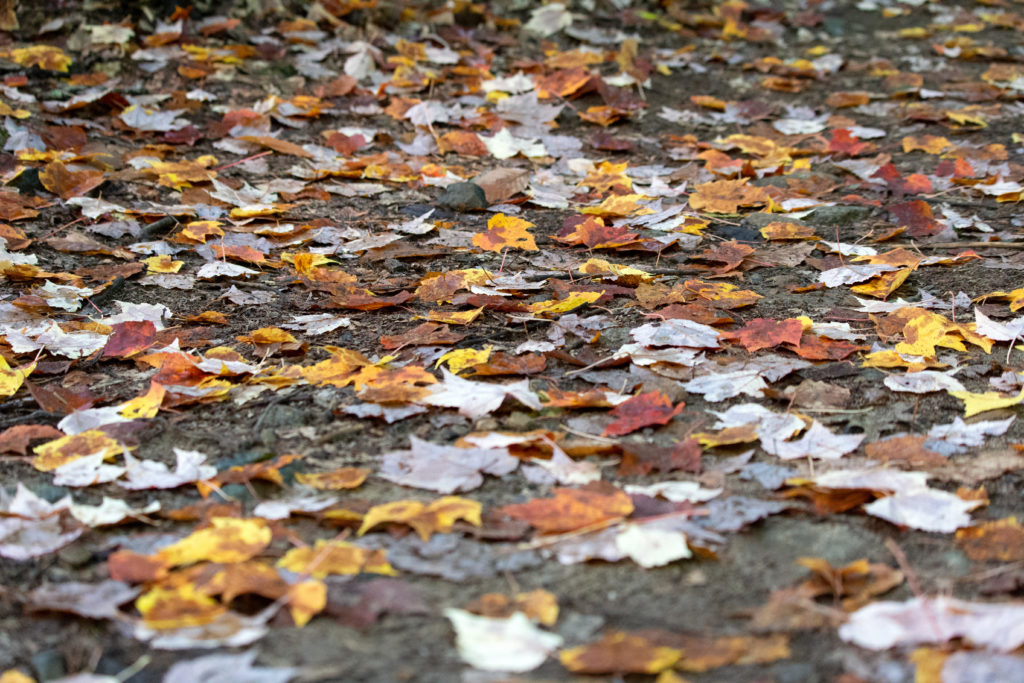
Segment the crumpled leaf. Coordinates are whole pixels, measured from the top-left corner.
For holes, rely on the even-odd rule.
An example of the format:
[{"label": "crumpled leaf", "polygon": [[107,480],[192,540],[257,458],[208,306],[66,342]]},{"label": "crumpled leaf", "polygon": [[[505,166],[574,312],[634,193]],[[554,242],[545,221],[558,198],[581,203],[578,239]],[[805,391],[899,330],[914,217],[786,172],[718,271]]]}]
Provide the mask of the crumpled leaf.
[{"label": "crumpled leaf", "polygon": [[563,642],[563,638],[556,634],[543,631],[532,623],[528,617],[520,611],[505,619],[478,616],[464,610],[446,607],[443,614],[451,621],[456,634],[456,643],[460,656],[467,663],[478,670],[519,673],[537,669]]},{"label": "crumpled leaf", "polygon": [[129,452],[124,453],[126,465],[126,479],[117,483],[125,489],[136,490],[153,488],[160,489],[176,488],[183,485],[209,479],[215,475],[217,471],[215,467],[203,464],[208,456],[197,451],[189,451],[173,447],[176,459],[175,471],[171,471],[165,463],[151,460],[137,460]]},{"label": "crumpled leaf", "polygon": [[423,540],[428,540],[433,533],[451,531],[453,525],[458,519],[479,527],[482,523],[481,518],[482,505],[478,502],[455,496],[444,496],[425,505],[418,501],[397,501],[372,507],[364,516],[357,535],[361,536],[380,524],[387,523],[405,524],[411,526]]},{"label": "crumpled leaf", "polygon": [[444,446],[410,436],[411,450],[385,452],[378,476],[401,485],[431,490],[446,494],[467,491],[477,488],[483,483],[483,473],[500,476],[513,472],[519,464],[519,459],[510,455],[507,448],[463,448]]},{"label": "crumpled leaf", "polygon": [[652,642],[641,635],[618,631],[608,633],[599,641],[564,650],[559,654],[559,659],[566,668],[574,673],[593,674],[656,674],[672,667],[682,656],[682,651]]},{"label": "crumpled leaf", "polygon": [[1011,652],[1024,644],[1024,605],[1016,603],[994,604],[967,601],[945,596],[913,598],[904,602],[882,601],[870,604],[851,614],[848,621],[839,628],[839,636],[843,640],[868,649],[878,650],[929,643],[942,644],[960,637],[973,647],[1002,652]]},{"label": "crumpled leaf", "polygon": [[538,498],[524,503],[505,506],[501,509],[503,513],[526,521],[542,533],[560,533],[608,523],[628,516],[633,510],[633,504],[628,495],[614,488],[591,490],[568,488],[554,488],[554,498]]},{"label": "crumpled leaf", "polygon": [[415,401],[427,405],[458,408],[460,413],[473,419],[477,419],[498,409],[506,397],[511,397],[530,408],[540,410],[542,405],[535,393],[530,389],[528,380],[505,384],[479,382],[461,378],[441,367],[444,380],[427,388],[428,395]]},{"label": "crumpled leaf", "polygon": [[139,595],[141,589],[120,581],[107,580],[97,583],[92,583],[72,581],[52,584],[43,584],[27,594],[27,607],[34,611],[46,610],[72,613],[92,619],[117,619],[125,616],[118,610],[118,606],[134,599]]},{"label": "crumpled leaf", "polygon": [[0,556],[15,560],[25,560],[56,551],[78,538],[87,529],[67,513],[71,500],[69,495],[52,504],[41,498],[19,482],[14,497],[9,497],[4,490],[0,489],[0,519]]},{"label": "crumpled leaf", "polygon": [[162,683],[229,683],[243,680],[247,683],[287,683],[299,673],[295,667],[263,667],[254,665],[258,651],[253,649],[239,654],[216,653],[189,660],[178,661],[170,666],[162,679]]},{"label": "crumpled leaf", "polygon": [[765,451],[786,460],[809,457],[819,458],[827,460],[835,460],[856,450],[866,436],[862,434],[837,435],[815,419],[803,436],[798,439],[784,441],[762,438],[761,444]]},{"label": "crumpled leaf", "polygon": [[625,435],[647,426],[666,424],[682,412],[685,407],[685,403],[681,402],[673,408],[670,398],[658,391],[654,391],[635,396],[613,408],[609,413],[617,419],[607,426],[604,431],[603,436],[620,436]]}]

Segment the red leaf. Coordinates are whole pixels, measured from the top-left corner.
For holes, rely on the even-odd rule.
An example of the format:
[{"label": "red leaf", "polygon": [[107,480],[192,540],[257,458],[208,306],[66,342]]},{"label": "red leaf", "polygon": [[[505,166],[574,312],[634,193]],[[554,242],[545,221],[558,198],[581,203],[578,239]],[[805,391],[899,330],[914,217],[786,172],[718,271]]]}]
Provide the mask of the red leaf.
[{"label": "red leaf", "polygon": [[758,318],[749,322],[741,329],[722,334],[722,339],[731,340],[737,340],[750,352],[773,347],[785,343],[799,345],[803,330],[802,324],[799,320],[791,319],[780,321],[772,319]]},{"label": "red leaf", "polygon": [[146,320],[142,321],[126,321],[113,325],[114,330],[108,339],[103,351],[103,357],[112,357],[125,358],[141,352],[153,345],[156,334],[155,324],[151,321]]},{"label": "red leaf", "polygon": [[647,426],[667,424],[672,418],[682,412],[686,403],[680,402],[674,409],[669,398],[660,392],[654,391],[632,397],[612,410],[610,414],[619,419],[605,427],[604,436],[622,436]]}]

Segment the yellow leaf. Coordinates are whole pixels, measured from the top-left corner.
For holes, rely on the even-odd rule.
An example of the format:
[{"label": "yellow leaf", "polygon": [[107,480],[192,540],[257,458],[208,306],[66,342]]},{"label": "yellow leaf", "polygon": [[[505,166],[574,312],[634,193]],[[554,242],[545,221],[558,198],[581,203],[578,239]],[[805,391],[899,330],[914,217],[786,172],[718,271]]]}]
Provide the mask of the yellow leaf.
[{"label": "yellow leaf", "polygon": [[236,337],[239,341],[251,343],[255,345],[268,345],[278,343],[297,343],[298,340],[290,333],[279,328],[273,327],[255,329],[250,335],[243,335]]},{"label": "yellow leaf", "polygon": [[909,658],[916,668],[914,682],[919,683],[941,683],[943,679],[942,672],[945,666],[949,654],[938,649],[922,647],[915,650],[911,653]]},{"label": "yellow leaf", "polygon": [[153,273],[162,274],[179,272],[184,263],[183,261],[179,261],[173,260],[171,256],[165,254],[148,258],[143,261],[147,267],[147,273]]},{"label": "yellow leaf", "polygon": [[488,230],[483,233],[478,233],[473,236],[473,245],[487,251],[500,252],[507,248],[533,251],[538,249],[533,236],[526,230],[535,225],[527,221],[498,213],[488,221]]},{"label": "yellow leaf", "polygon": [[38,66],[42,69],[63,72],[67,72],[73,59],[58,47],[46,45],[35,45],[30,47],[14,49],[5,55],[12,61],[24,67]]},{"label": "yellow leaf", "polygon": [[420,501],[395,501],[395,502],[374,506],[365,514],[362,524],[357,532],[357,536],[361,536],[374,527],[383,523],[406,523],[424,511],[425,507]]},{"label": "yellow leaf", "polygon": [[123,448],[116,440],[99,430],[88,430],[78,434],[66,436],[40,445],[34,448],[35,457],[32,462],[33,466],[39,471],[48,472],[82,457],[102,451],[106,459],[123,452]]},{"label": "yellow leaf", "polygon": [[597,258],[592,258],[580,265],[579,272],[587,274],[598,274],[609,273],[615,275],[619,280],[628,282],[630,285],[635,286],[642,282],[647,282],[655,279],[655,277],[643,270],[629,266],[610,263],[609,261]]},{"label": "yellow leaf", "polygon": [[761,228],[760,233],[765,239],[777,241],[784,240],[816,240],[821,239],[816,235],[813,227],[790,222],[779,221],[770,223]]},{"label": "yellow leaf", "polygon": [[327,589],[324,583],[318,580],[309,580],[291,586],[288,592],[289,608],[290,613],[296,626],[300,628],[307,624],[312,617],[320,612],[327,606]]},{"label": "yellow leaf", "polygon": [[947,367],[938,361],[931,360],[927,360],[920,362],[916,362],[904,360],[896,351],[888,350],[884,350],[866,354],[861,367],[882,368],[890,368],[903,367],[907,368],[909,372],[916,372],[930,368],[936,368]]},{"label": "yellow leaf", "polygon": [[950,391],[949,394],[964,401],[965,417],[970,417],[979,413],[1020,404],[1024,399],[1024,388],[1017,396],[1005,397],[996,392],[973,393],[966,391]]},{"label": "yellow leaf", "polygon": [[885,300],[884,299],[902,285],[909,275],[913,272],[914,268],[903,268],[896,271],[887,272],[875,277],[864,283],[851,287],[851,291],[855,293]]},{"label": "yellow leaf", "polygon": [[156,417],[167,390],[160,384],[154,381],[146,394],[127,401],[119,407],[118,413],[128,419],[151,418]]},{"label": "yellow leaf", "polygon": [[213,598],[198,592],[194,584],[184,583],[173,587],[157,587],[140,596],[134,604],[142,616],[146,626],[155,629],[177,629],[208,624],[227,612],[227,608]]},{"label": "yellow leaf", "polygon": [[586,304],[592,303],[600,298],[605,293],[603,292],[574,292],[565,298],[558,300],[551,300],[532,303],[527,307],[530,312],[536,315],[556,315],[565,313]]},{"label": "yellow leaf", "polygon": [[925,312],[910,319],[905,325],[903,330],[905,341],[898,343],[895,347],[896,353],[934,358],[936,345],[966,352],[966,348],[960,339],[948,334],[951,323],[941,315]]},{"label": "yellow leaf", "polygon": [[449,370],[457,375],[462,370],[488,362],[493,347],[490,345],[483,349],[479,350],[471,349],[458,349],[446,353],[439,358],[436,363],[435,368],[439,367],[443,363],[447,363]]},{"label": "yellow leaf", "polygon": [[331,574],[349,575],[367,572],[390,575],[398,573],[386,561],[386,550],[368,550],[343,541],[332,541],[319,539],[313,547],[294,548],[286,553],[277,563],[278,567],[299,574],[308,575],[316,579],[321,579]]},{"label": "yellow leaf", "polygon": [[433,531],[444,532],[450,531],[454,523],[459,520],[463,520],[475,526],[482,526],[482,504],[476,501],[456,496],[445,496],[434,501],[427,506],[425,512],[433,516],[434,520]]},{"label": "yellow leaf", "polygon": [[436,322],[459,325],[468,325],[477,319],[483,311],[483,307],[479,308],[460,312],[430,311],[426,316],[416,316],[415,319],[423,319]]},{"label": "yellow leaf", "polygon": [[318,473],[296,473],[295,480],[300,484],[319,490],[336,490],[357,488],[364,482],[370,473],[370,469],[362,468],[346,467],[328,472]]},{"label": "yellow leaf", "polygon": [[211,526],[194,532],[180,541],[164,548],[158,552],[157,556],[170,566],[179,566],[204,561],[223,563],[234,563],[246,561],[264,550],[270,544],[272,533],[265,519],[242,519],[226,517],[216,517],[211,519]]},{"label": "yellow leaf", "polygon": [[6,397],[14,395],[20,388],[26,379],[37,366],[33,363],[25,369],[11,369],[6,359],[0,356],[0,397]]},{"label": "yellow leaf", "polygon": [[35,683],[35,679],[28,676],[15,669],[9,669],[0,674],[0,683]]},{"label": "yellow leaf", "polygon": [[283,213],[293,207],[293,204],[269,204],[267,205],[252,205],[241,207],[231,209],[229,216],[233,219],[238,219],[268,216]]},{"label": "yellow leaf", "polygon": [[417,501],[398,501],[373,507],[367,512],[357,533],[360,536],[376,526],[384,523],[398,523],[410,525],[425,541],[435,532],[449,532],[454,522],[461,519],[476,526],[481,526],[482,505],[475,501],[455,496],[447,496],[438,499],[427,505]]},{"label": "yellow leaf", "polygon": [[580,213],[602,216],[622,217],[640,212],[647,213],[651,213],[651,210],[639,205],[638,201],[644,199],[644,195],[638,194],[627,194],[625,195],[612,195],[608,197],[597,206],[583,208]]}]

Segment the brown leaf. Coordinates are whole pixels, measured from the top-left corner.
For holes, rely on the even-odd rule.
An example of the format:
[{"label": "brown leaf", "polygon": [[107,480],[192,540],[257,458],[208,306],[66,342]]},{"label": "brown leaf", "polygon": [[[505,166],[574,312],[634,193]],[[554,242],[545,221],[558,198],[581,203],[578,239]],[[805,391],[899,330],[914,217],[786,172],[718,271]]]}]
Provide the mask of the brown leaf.
[{"label": "brown leaf", "polygon": [[39,173],[40,182],[47,190],[66,200],[70,198],[84,195],[104,182],[104,175],[102,171],[94,170],[71,171],[62,161],[53,161],[45,166]]},{"label": "brown leaf", "polygon": [[601,640],[589,644],[564,650],[560,653],[559,658],[564,667],[575,673],[592,674],[655,674],[670,668],[683,656],[680,650],[656,644],[641,636],[619,631],[607,633]]},{"label": "brown leaf", "polygon": [[55,439],[65,436],[62,432],[51,426],[39,424],[29,424],[27,425],[17,425],[0,432],[0,452],[15,453],[23,456],[27,454],[27,447],[31,441],[42,439]]},{"label": "brown leaf", "polygon": [[473,182],[484,190],[488,204],[497,204],[525,190],[529,183],[530,173],[527,169],[509,168],[493,169],[474,178]]},{"label": "brown leaf", "polygon": [[977,561],[995,561],[1006,563],[1024,561],[1024,528],[1014,516],[998,520],[983,522],[977,526],[960,529],[956,532],[956,541],[970,559]]}]

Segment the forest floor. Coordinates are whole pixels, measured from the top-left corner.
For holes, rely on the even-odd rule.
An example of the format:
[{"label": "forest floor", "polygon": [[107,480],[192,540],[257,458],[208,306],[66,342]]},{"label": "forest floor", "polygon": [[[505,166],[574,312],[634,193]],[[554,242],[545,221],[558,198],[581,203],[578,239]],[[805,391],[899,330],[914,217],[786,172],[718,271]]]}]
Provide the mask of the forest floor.
[{"label": "forest floor", "polygon": [[27,7],[0,44],[0,106],[5,126],[0,175],[0,672],[0,681],[532,681],[597,680],[836,682],[1024,680],[1021,592],[1024,588],[1024,428],[1016,418],[1024,395],[1022,240],[1024,9],[1011,2],[672,2],[644,7],[468,4],[402,10],[329,0],[289,13],[182,11],[159,18],[142,6],[126,19],[101,6]]}]

